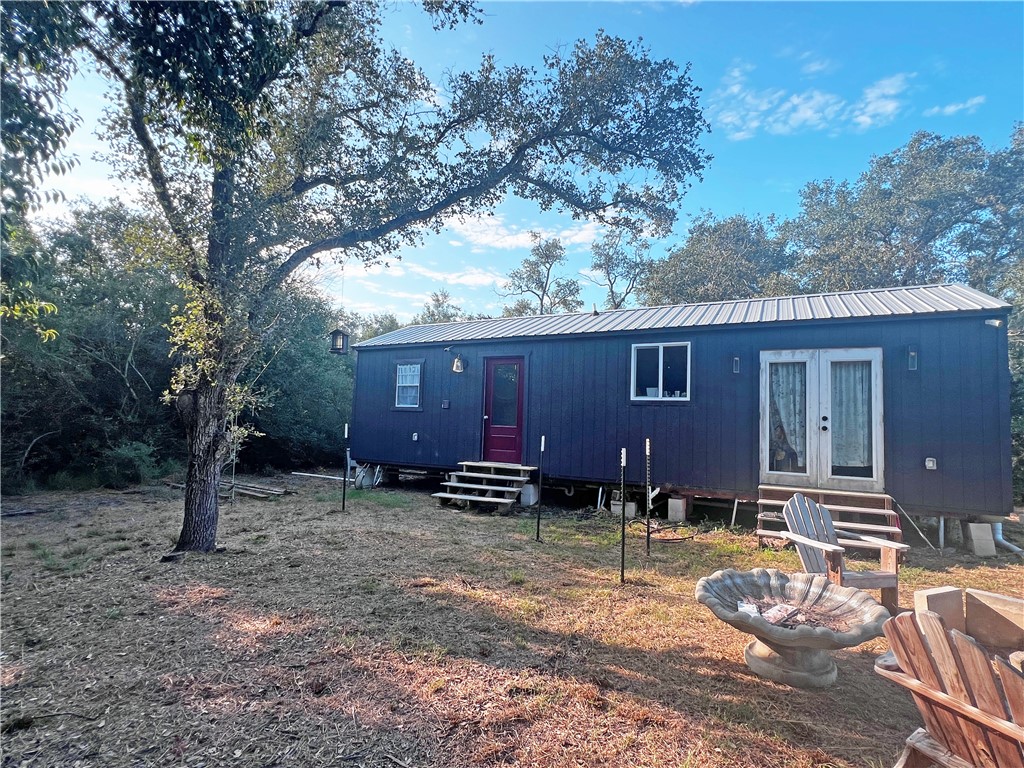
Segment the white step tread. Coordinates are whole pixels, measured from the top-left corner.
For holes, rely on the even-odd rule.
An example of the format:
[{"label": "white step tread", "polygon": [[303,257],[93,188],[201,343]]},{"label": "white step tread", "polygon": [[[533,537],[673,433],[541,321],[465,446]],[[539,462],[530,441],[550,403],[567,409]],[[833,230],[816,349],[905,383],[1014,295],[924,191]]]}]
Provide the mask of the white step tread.
[{"label": "white step tread", "polygon": [[[832,512],[839,511],[839,512],[880,515],[892,517],[899,516],[895,510],[887,509],[859,507],[840,505],[834,505],[826,503],[822,505],[826,507]],[[764,499],[762,498],[756,502],[762,506],[774,506],[783,507],[789,500]]]},{"label": "white step tread", "polygon": [[432,497],[441,499],[460,500],[500,505],[511,505],[516,499],[502,499],[502,498],[443,492],[433,493]]},{"label": "white step tread", "polygon": [[883,501],[887,499],[892,501],[892,497],[888,494],[884,493],[880,493],[849,491],[803,487],[794,487],[761,484],[758,491],[765,492],[781,492],[793,494],[798,492],[808,496],[828,495],[872,499]]},{"label": "white step tread", "polygon": [[459,488],[477,490],[481,490],[505,492],[519,493],[522,488],[497,485],[490,485],[476,484],[448,481],[440,484],[452,488]]},{"label": "white step tread", "polygon": [[480,473],[458,471],[451,473],[452,478],[463,477],[492,479],[491,480],[513,481],[519,483],[524,483],[528,482],[529,478],[524,476],[496,475],[498,474]]},{"label": "white step tread", "polygon": [[529,471],[533,471],[538,468],[533,466],[528,466],[510,463],[478,461],[462,461],[458,463],[465,467],[490,468]]}]

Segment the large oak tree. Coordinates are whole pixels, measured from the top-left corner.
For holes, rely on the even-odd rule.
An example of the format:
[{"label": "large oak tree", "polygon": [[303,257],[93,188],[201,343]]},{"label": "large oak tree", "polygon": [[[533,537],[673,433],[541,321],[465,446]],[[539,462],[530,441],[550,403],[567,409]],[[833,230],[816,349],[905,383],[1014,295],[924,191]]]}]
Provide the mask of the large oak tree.
[{"label": "large oak tree", "polygon": [[[678,200],[709,159],[697,144],[706,127],[687,68],[651,59],[644,47],[601,33],[566,52],[548,55],[542,67],[502,66],[486,55],[475,72],[456,73],[437,84],[382,38],[381,14],[386,2],[209,2],[205,3],[97,2],[77,6],[85,24],[84,45],[115,86],[107,135],[124,174],[143,180],[175,239],[186,299],[171,324],[178,365],[169,394],[187,428],[188,461],[183,524],[176,551],[213,549],[218,518],[217,487],[230,439],[231,412],[245,398],[238,381],[260,338],[277,324],[273,298],[299,269],[322,258],[381,260],[456,216],[483,212],[511,194],[610,225],[657,235],[669,232]],[[424,9],[436,28],[477,20],[477,11],[464,0],[424,0]]]}]

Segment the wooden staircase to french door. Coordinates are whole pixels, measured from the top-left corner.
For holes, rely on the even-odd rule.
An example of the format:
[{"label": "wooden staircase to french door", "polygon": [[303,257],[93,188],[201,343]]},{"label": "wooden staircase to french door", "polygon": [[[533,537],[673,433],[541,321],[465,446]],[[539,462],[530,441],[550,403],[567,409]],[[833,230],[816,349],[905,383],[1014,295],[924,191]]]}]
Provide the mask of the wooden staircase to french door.
[{"label": "wooden staircase to french door", "polygon": [[[898,513],[894,508],[894,499],[886,493],[871,493],[773,485],[759,485],[758,496],[757,535],[759,544],[768,538],[780,539],[779,531],[787,529],[781,510],[788,500],[798,492],[824,506],[830,511],[836,528],[845,529],[854,534],[874,536],[902,543],[902,531]],[[874,549],[871,545],[857,540],[839,538],[839,545],[846,547]]]},{"label": "wooden staircase to french door", "polygon": [[446,490],[431,495],[445,504],[455,501],[462,501],[470,505],[479,504],[493,505],[502,508],[510,507],[518,498],[523,486],[529,482],[531,472],[536,471],[536,467],[500,462],[464,461],[459,463],[462,469],[451,474],[449,480],[442,483]]}]

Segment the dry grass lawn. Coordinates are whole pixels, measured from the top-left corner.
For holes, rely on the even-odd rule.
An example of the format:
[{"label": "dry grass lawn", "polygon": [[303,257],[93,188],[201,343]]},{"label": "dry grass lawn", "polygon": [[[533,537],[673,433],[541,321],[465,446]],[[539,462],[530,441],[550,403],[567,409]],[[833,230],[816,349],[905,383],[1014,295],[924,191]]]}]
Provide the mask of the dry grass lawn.
[{"label": "dry grass lawn", "polygon": [[[891,766],[919,718],[908,693],[872,673],[873,658],[886,648],[881,639],[838,654],[839,681],[823,693],[792,689],[757,678],[742,663],[747,637],[723,624],[693,599],[695,580],[722,567],[799,569],[793,552],[758,551],[753,535],[711,529],[683,541],[658,542],[647,560],[638,530],[629,538],[627,584],[619,586],[617,524],[608,517],[560,515],[544,519],[541,544],[533,540],[533,519],[438,508],[426,493],[378,490],[353,494],[343,514],[337,483],[291,477],[273,480],[299,492],[273,501],[243,500],[224,508],[219,532],[227,552],[160,564],[180,526],[180,497],[169,489],[42,495],[4,501],[4,513],[38,511],[2,519],[2,766],[500,766]],[[901,604],[911,603],[913,589],[949,584],[1017,593],[1024,582],[1024,566],[1008,554],[985,562],[914,548],[904,573]],[[1019,538],[1019,523],[1006,532]]]}]

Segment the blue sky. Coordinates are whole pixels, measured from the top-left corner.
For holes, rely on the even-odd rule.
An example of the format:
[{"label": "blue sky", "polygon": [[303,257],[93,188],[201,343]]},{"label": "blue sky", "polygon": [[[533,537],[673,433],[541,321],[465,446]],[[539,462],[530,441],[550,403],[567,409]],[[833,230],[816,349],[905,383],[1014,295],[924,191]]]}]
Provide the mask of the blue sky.
[{"label": "blue sky", "polygon": [[[948,135],[978,135],[990,149],[1007,146],[1014,123],[1024,119],[1024,3],[620,2],[484,2],[484,25],[465,25],[453,31],[433,32],[413,6],[403,6],[387,21],[388,38],[439,83],[446,70],[474,69],[484,53],[494,54],[499,64],[539,65],[544,54],[592,37],[597,29],[629,39],[642,37],[654,57],[692,64],[691,79],[702,89],[700,104],[713,129],[701,144],[715,157],[686,196],[674,237],[655,244],[653,255],[661,256],[684,238],[689,218],[706,209],[721,217],[735,214],[792,216],[799,210],[799,189],[809,181],[826,178],[853,179],[866,168],[871,157],[900,148],[918,129]],[[508,300],[499,296],[502,278],[529,254],[530,231],[561,238],[570,256],[569,274],[588,269],[591,243],[602,234],[598,226],[556,213],[541,214],[532,203],[508,200],[491,215],[455,223],[417,248],[406,249],[390,266],[369,269],[353,264],[322,270],[319,281],[339,305],[363,313],[389,311],[406,320],[421,309],[431,292],[446,288],[465,311],[497,314]],[[102,145],[91,133],[99,107],[97,83],[82,79],[68,96],[84,120],[69,149],[83,162],[73,175],[51,183],[71,196],[103,197],[115,191],[103,167],[89,159]],[[586,306],[604,299],[599,288],[585,287]]]}]

